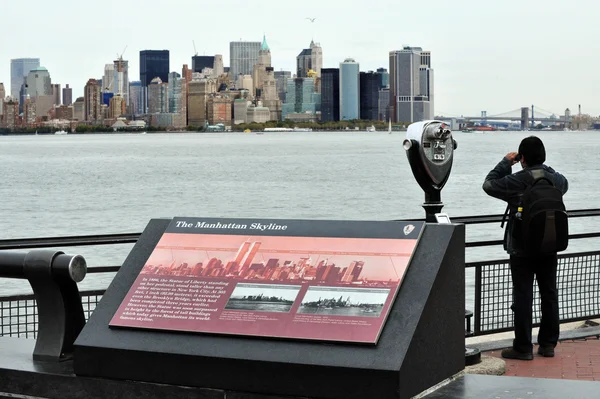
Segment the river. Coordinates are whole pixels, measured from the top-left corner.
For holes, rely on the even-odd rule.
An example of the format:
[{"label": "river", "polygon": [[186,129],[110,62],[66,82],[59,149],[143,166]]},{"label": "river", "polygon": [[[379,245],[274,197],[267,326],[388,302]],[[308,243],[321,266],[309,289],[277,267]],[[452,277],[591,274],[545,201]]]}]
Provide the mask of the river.
[{"label": "river", "polygon": [[[423,194],[413,177],[402,146],[405,132],[329,132],[306,133],[267,133],[262,135],[237,133],[195,134],[128,134],[37,136],[0,136],[0,166],[2,170],[0,225],[0,239],[112,233],[140,232],[151,218],[180,216],[379,220],[423,217]],[[504,212],[503,203],[485,195],[481,188],[485,175],[506,153],[517,150],[520,140],[531,132],[454,132],[458,144],[452,174],[442,194],[446,212],[452,217]],[[547,163],[569,178],[570,192],[564,197],[568,209],[595,208],[596,204],[590,201],[597,195],[597,149],[600,144],[600,134],[593,132],[539,132],[547,148]],[[132,245],[68,248],[66,252],[84,254],[90,266],[118,265],[122,263]],[[499,224],[468,227],[467,240],[499,239],[503,236]],[[467,261],[506,257],[499,246],[467,251]],[[1,294],[31,292],[25,281],[0,280]],[[82,289],[106,287],[114,275],[88,275],[80,285]],[[597,230],[595,220],[573,219],[570,230],[574,233]],[[570,252],[599,247],[597,240],[577,240],[570,245]],[[469,274],[466,288],[472,287],[473,282]]]}]

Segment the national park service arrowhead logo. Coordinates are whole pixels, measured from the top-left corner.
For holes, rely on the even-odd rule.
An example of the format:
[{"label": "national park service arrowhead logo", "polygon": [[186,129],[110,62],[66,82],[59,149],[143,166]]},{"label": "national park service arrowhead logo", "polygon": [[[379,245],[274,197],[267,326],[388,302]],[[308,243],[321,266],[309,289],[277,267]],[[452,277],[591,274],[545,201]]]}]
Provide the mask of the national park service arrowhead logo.
[{"label": "national park service arrowhead logo", "polygon": [[403,231],[405,235],[409,235],[415,228],[415,226],[413,225],[406,225],[403,230]]}]

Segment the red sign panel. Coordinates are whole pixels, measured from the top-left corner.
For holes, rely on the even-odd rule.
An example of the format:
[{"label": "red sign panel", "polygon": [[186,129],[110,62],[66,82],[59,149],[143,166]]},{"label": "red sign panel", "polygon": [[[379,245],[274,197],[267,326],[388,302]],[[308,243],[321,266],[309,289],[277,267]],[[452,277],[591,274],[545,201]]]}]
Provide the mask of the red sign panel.
[{"label": "red sign panel", "polygon": [[[286,226],[279,229],[249,229],[253,221],[238,220],[234,223],[219,223],[206,219],[176,218],[171,224],[158,243],[112,320],[109,326],[179,331],[366,343],[376,343],[415,249],[424,224],[399,222],[337,222],[313,221],[311,234],[322,232],[324,236],[300,236],[295,234],[307,230],[307,220],[294,228],[295,221],[277,221],[276,226]],[[329,223],[328,228],[318,229],[324,223]],[[336,234],[335,224],[341,224]],[[253,223],[265,227],[270,224]]]}]

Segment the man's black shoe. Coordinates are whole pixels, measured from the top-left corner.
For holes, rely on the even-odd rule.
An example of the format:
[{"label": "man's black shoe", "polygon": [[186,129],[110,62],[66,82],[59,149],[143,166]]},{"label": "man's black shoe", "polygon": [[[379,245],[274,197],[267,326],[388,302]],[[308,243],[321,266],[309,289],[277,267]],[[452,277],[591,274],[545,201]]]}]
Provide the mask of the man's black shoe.
[{"label": "man's black shoe", "polygon": [[506,349],[501,352],[501,356],[504,358],[508,359],[527,360],[533,360],[533,354],[530,352],[519,352],[512,348],[508,349]]},{"label": "man's black shoe", "polygon": [[539,346],[537,353],[542,356],[545,357],[553,357],[555,356],[555,352],[554,347],[550,346]]}]

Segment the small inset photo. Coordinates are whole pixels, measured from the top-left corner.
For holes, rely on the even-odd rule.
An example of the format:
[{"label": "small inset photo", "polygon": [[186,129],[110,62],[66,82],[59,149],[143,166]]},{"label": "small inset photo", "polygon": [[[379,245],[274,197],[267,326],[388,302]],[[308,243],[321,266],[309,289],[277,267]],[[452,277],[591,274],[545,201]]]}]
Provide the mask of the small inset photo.
[{"label": "small inset photo", "polygon": [[289,312],[302,286],[296,285],[249,284],[239,283],[235,288],[224,309],[231,310],[271,312]]},{"label": "small inset photo", "polygon": [[365,317],[379,317],[390,293],[390,289],[356,288],[330,287],[319,286],[317,287],[309,287],[305,295],[297,313],[308,314]]}]

